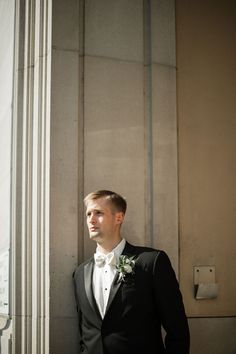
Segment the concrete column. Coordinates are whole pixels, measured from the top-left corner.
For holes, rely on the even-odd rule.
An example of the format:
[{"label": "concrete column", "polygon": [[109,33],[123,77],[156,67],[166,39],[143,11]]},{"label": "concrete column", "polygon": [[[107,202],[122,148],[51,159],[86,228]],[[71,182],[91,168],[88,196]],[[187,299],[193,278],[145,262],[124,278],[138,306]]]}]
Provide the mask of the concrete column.
[{"label": "concrete column", "polygon": [[1,50],[0,61],[0,146],[0,233],[0,353],[8,353],[10,346],[10,339],[12,327],[10,316],[9,285],[10,285],[9,268],[9,255],[11,228],[11,155],[12,149],[11,145],[12,127],[12,103],[13,81],[13,68],[14,46],[14,10],[15,6],[13,0],[0,2],[0,24],[1,22],[0,35]]},{"label": "concrete column", "polygon": [[16,2],[14,86],[13,116],[12,169],[12,260],[11,268],[12,278],[11,294],[12,302],[11,314],[12,322],[12,353],[49,354],[49,172],[50,150],[50,89],[51,67],[51,1],[32,1],[34,0]]}]

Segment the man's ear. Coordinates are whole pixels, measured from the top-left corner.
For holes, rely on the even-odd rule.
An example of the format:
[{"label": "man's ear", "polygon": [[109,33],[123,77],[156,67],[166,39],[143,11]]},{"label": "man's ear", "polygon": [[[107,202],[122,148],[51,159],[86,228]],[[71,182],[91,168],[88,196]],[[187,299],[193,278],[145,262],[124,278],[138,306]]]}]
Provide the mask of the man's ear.
[{"label": "man's ear", "polygon": [[117,212],[116,215],[116,220],[117,224],[122,224],[124,220],[124,213],[122,212]]}]

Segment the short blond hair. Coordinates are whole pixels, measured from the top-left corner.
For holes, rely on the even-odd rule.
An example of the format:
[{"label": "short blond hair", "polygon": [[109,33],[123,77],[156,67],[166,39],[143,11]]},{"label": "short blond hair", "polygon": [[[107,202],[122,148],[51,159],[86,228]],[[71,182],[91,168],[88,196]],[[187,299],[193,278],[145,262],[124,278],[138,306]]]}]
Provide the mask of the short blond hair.
[{"label": "short blond hair", "polygon": [[127,208],[127,203],[125,199],[120,195],[112,191],[106,190],[99,190],[88,194],[84,199],[85,206],[87,206],[88,202],[92,200],[96,200],[102,198],[104,198],[108,200],[112,205],[115,209],[116,211],[125,213]]}]

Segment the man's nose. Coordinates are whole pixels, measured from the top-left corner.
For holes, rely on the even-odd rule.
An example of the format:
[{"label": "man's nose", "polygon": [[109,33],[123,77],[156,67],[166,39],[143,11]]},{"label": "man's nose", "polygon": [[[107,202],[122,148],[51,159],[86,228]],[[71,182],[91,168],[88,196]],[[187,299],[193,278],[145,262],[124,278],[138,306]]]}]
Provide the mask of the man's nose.
[{"label": "man's nose", "polygon": [[95,215],[96,214],[91,214],[89,220],[90,223],[93,224],[96,222]]}]

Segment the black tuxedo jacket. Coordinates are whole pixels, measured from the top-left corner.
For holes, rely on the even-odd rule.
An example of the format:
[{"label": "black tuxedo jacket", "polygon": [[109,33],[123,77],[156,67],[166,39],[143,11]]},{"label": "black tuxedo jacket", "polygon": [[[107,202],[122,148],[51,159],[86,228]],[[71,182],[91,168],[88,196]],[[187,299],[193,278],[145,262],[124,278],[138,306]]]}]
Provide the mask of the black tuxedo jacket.
[{"label": "black tuxedo jacket", "polygon": [[[112,284],[105,316],[101,318],[92,290],[92,279],[94,263],[93,257],[81,265],[74,271],[75,292],[78,309],[80,334],[80,353],[87,354],[183,354],[189,354],[189,330],[181,295],[176,277],[168,257],[164,252],[145,247],[132,246],[127,241],[123,254],[135,257],[135,273],[129,276],[125,282],[119,281],[117,273]],[[166,332],[165,343],[163,343],[161,332],[161,324]]]}]

